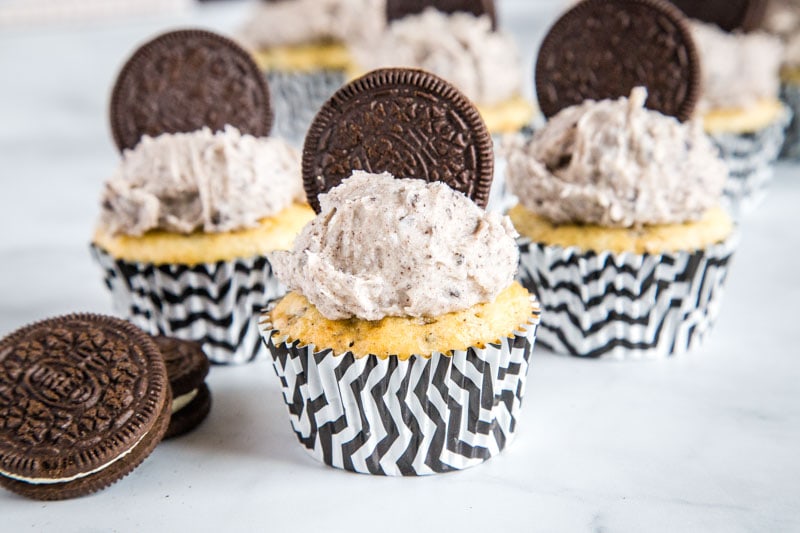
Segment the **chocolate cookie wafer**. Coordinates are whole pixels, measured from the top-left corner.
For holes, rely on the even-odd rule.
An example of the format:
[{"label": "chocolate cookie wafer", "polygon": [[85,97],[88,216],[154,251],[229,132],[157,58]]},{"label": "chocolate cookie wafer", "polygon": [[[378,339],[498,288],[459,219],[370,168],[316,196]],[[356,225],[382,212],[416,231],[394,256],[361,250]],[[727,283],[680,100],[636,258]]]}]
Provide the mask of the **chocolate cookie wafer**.
[{"label": "chocolate cookie wafer", "polygon": [[0,340],[0,485],[28,497],[45,500],[54,500],[86,495],[114,483],[141,463],[161,440],[169,422],[171,398],[164,362],[158,348],[149,336],[128,322],[112,317],[90,314],[74,314],[48,319],[22,328]]},{"label": "chocolate cookie wafer", "polygon": [[411,15],[420,13],[427,8],[431,7],[439,11],[450,14],[450,13],[461,12],[471,13],[476,16],[487,15],[491,18],[493,30],[497,28],[497,18],[495,4],[494,0],[386,0],[386,15],[389,22]]},{"label": "chocolate cookie wafer", "polygon": [[163,34],[141,46],[126,63],[119,74],[112,93],[110,109],[111,127],[115,141],[120,151],[134,147],[143,135],[155,136],[159,134],[194,131],[206,126],[217,132],[227,124],[254,136],[267,136],[270,132],[272,117],[267,83],[249,54],[232,40],[206,30],[181,30]]},{"label": "chocolate cookie wafer", "polygon": [[588,99],[598,100],[628,96],[633,87],[644,86],[648,89],[647,107],[684,120],[690,117],[699,95],[700,73],[699,59],[686,17],[675,7],[665,0],[584,0],[562,15],[550,29],[540,47],[535,70],[536,92],[542,112],[549,118],[565,107],[579,104]]},{"label": "chocolate cookie wafer", "polygon": [[200,343],[164,336],[153,337],[163,356],[172,393],[172,416],[164,439],[180,436],[192,430],[205,419],[211,409],[211,395],[205,381],[210,365]]},{"label": "chocolate cookie wafer", "polygon": [[432,181],[443,181],[485,208],[493,176],[493,156],[492,139],[476,108],[462,93],[449,83],[430,73],[417,69],[390,68],[373,71],[343,87],[326,102],[313,121],[304,144],[302,167],[304,183],[308,202],[317,212],[321,209],[316,195],[326,192],[351,175],[353,169],[376,173],[387,171],[399,178],[410,177]]},{"label": "chocolate cookie wafer", "polygon": [[689,17],[705,22],[714,24],[727,31],[733,31],[739,29],[746,31],[754,30],[761,27],[766,12],[768,1],[764,0],[670,0],[675,5]]}]

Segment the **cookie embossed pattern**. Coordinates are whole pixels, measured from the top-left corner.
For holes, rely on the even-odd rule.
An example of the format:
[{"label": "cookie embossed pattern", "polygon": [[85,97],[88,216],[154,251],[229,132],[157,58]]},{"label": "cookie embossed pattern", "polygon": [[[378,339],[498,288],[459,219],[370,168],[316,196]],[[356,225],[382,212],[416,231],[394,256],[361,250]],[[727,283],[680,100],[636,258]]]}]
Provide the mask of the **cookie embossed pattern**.
[{"label": "cookie embossed pattern", "polygon": [[0,341],[0,485],[31,498],[49,500],[82,496],[104,488],[126,475],[146,458],[163,436],[169,422],[171,398],[163,358],[155,345],[139,328],[119,319],[98,315],[74,314],[41,321],[15,331]]},{"label": "cookie embossed pattern", "polygon": [[[699,93],[700,71],[696,52],[685,17],[665,0],[621,0],[613,2],[602,0],[585,0],[566,13],[552,26],[540,47],[536,64],[536,90],[542,112],[549,118],[565,107],[580,104],[588,97],[611,98],[627,96],[635,86],[648,87],[647,107],[686,121],[690,117]],[[637,50],[634,57],[630,50]]]},{"label": "cookie embossed pattern", "polygon": [[270,132],[272,121],[269,93],[266,84],[257,67],[248,54],[231,40],[211,32],[193,29],[169,32],[150,41],[137,50],[125,65],[119,75],[111,97],[111,125],[115,141],[120,151],[136,146],[144,134],[153,137],[160,134],[194,131],[206,126],[217,132],[229,124],[242,132],[258,137],[266,137]]},{"label": "cookie embossed pattern", "polygon": [[303,156],[303,177],[309,203],[319,212],[318,194],[334,187],[356,170],[378,173],[387,171],[398,177],[413,177],[430,181],[443,181],[484,207],[488,200],[494,162],[491,138],[474,106],[458,91],[443,80],[424,71],[409,69],[380,69],[372,72],[343,87],[318,113],[306,139]]}]

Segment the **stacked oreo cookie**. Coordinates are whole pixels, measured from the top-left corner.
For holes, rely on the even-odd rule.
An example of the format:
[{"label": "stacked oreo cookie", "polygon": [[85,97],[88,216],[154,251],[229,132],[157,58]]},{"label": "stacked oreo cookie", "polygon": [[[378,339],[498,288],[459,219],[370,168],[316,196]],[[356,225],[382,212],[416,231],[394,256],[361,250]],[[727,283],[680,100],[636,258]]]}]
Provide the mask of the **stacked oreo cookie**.
[{"label": "stacked oreo cookie", "polygon": [[204,419],[210,409],[210,396],[203,380],[208,371],[208,361],[198,344],[162,338],[154,339],[130,323],[117,318],[93,314],[73,314],[44,320],[22,328],[0,340],[0,485],[24,496],[44,500],[58,500],[86,495],[107,487],[122,478],[144,461],[162,439],[180,435],[192,429]]}]

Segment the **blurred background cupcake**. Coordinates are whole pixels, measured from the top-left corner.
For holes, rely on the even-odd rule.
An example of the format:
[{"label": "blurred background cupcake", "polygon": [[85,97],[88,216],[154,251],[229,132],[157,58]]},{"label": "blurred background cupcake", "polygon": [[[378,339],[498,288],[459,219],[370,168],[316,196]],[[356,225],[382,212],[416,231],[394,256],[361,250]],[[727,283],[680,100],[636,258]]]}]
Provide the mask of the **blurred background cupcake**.
[{"label": "blurred background cupcake", "polygon": [[684,123],[693,113],[702,72],[687,18],[670,3],[647,0],[585,0],[567,11],[553,24],[542,42],[536,62],[536,89],[542,111],[549,119],[530,139],[519,138],[508,146],[508,182],[520,203],[508,213],[520,234],[520,280],[538,296],[544,310],[539,335],[542,345],[557,352],[584,357],[657,358],[694,348],[709,330],[719,310],[721,290],[736,240],[732,219],[717,205],[728,171],[698,120]]},{"label": "blurred background cupcake", "polygon": [[563,109],[527,142],[509,151],[509,185],[521,202],[508,213],[521,236],[520,280],[537,295],[543,306],[540,343],[553,351],[582,357],[657,358],[695,348],[710,328],[719,311],[720,298],[735,240],[733,222],[717,204],[728,172],[698,123],[681,124],[675,119],[643,108],[646,90],[637,87],[627,99],[592,101]]},{"label": "blurred background cupcake", "polygon": [[[497,140],[503,134],[517,132],[531,125],[536,113],[534,103],[523,95],[523,71],[519,50],[511,35],[497,28],[497,15],[493,0],[452,2],[416,2],[387,0],[388,27],[373,40],[353,40],[351,48],[359,73],[383,67],[399,67],[420,68],[440,76],[460,89],[477,107],[490,132]],[[508,207],[504,182],[504,159],[500,158],[496,161],[495,176],[489,208],[500,210]]]},{"label": "blurred background cupcake", "polygon": [[726,32],[712,24],[692,21],[692,30],[701,58],[703,75],[697,113],[702,119],[705,131],[710,135],[731,171],[724,192],[726,204],[735,216],[749,212],[762,201],[773,174],[773,166],[784,140],[785,130],[790,114],[779,98],[780,81],[779,74],[784,50],[780,40],[763,32]]},{"label": "blurred background cupcake", "polygon": [[800,0],[769,0],[763,25],[763,29],[780,37],[786,46],[781,69],[781,97],[784,102],[792,111],[792,118],[786,132],[786,138],[780,156],[789,159],[800,159]]},{"label": "blurred background cupcake", "polygon": [[352,41],[372,41],[385,27],[385,0],[289,0],[271,1],[263,0],[257,3],[239,30],[238,38],[252,53],[257,63],[266,74],[270,86],[275,114],[274,134],[285,138],[297,146],[301,146],[307,129],[318,109],[334,92],[346,82],[347,74],[355,67],[347,44]]},{"label": "blurred background cupcake", "polygon": [[247,53],[227,38],[206,31],[186,30],[161,35],[140,47],[121,70],[111,100],[112,131],[123,156],[118,169],[106,183],[101,200],[101,211],[92,247],[94,257],[101,266],[117,312],[150,333],[200,341],[211,362],[235,363],[253,360],[262,350],[254,312],[283,291],[266,257],[266,252],[289,248],[297,232],[314,214],[303,202],[299,153],[280,138],[266,137],[270,122],[269,96],[265,81]]},{"label": "blurred background cupcake", "polygon": [[338,91],[315,118],[304,146],[303,171],[306,195],[319,215],[299,234],[292,251],[269,254],[277,275],[292,291],[262,314],[261,328],[281,383],[293,427],[301,443],[315,457],[329,465],[357,472],[388,475],[422,475],[461,469],[481,463],[503,450],[515,434],[538,317],[538,304],[513,278],[519,262],[514,230],[507,217],[484,211],[472,199],[485,203],[492,178],[491,139],[476,109],[462,93],[436,75],[413,69],[382,69],[355,80]]},{"label": "blurred background cupcake", "polygon": [[779,98],[780,81],[779,76],[784,47],[778,38],[758,30],[764,19],[766,4],[765,0],[745,0],[734,5],[725,0],[715,0],[700,2],[693,0],[672,0],[691,20],[692,31],[702,63],[701,97],[696,112],[703,120],[704,128],[717,146],[730,171],[730,175],[724,191],[725,206],[737,217],[752,211],[763,199],[773,175],[773,165],[782,146],[790,114]]}]

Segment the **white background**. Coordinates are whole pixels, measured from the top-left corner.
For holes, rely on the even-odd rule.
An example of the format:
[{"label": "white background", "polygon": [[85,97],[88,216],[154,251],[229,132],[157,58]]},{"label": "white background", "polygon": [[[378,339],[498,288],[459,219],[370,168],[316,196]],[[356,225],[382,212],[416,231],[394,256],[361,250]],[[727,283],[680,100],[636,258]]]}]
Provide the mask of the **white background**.
[{"label": "white background", "polygon": [[[30,501],[0,490],[0,531],[412,531],[800,531],[800,352],[798,345],[800,178],[797,166],[781,165],[766,202],[742,224],[742,243],[733,263],[722,313],[710,341],[695,354],[660,362],[619,363],[562,358],[537,350],[534,354],[517,438],[503,454],[472,470],[425,478],[383,478],[345,473],[318,464],[302,450],[290,428],[275,374],[267,361],[243,367],[213,368],[209,379],[215,404],[208,420],[195,433],[161,445],[143,465],[122,481],[95,495],[71,501],[46,503]],[[116,71],[136,45],[164,29],[199,25],[230,33],[247,14],[247,4],[227,2],[169,15],[145,16],[78,24],[52,24],[0,30],[0,335],[44,317],[75,311],[111,312],[110,299],[88,251],[102,183],[119,161],[107,124],[107,102]],[[501,2],[501,24],[518,36],[530,74],[535,47],[563,2]]]}]

